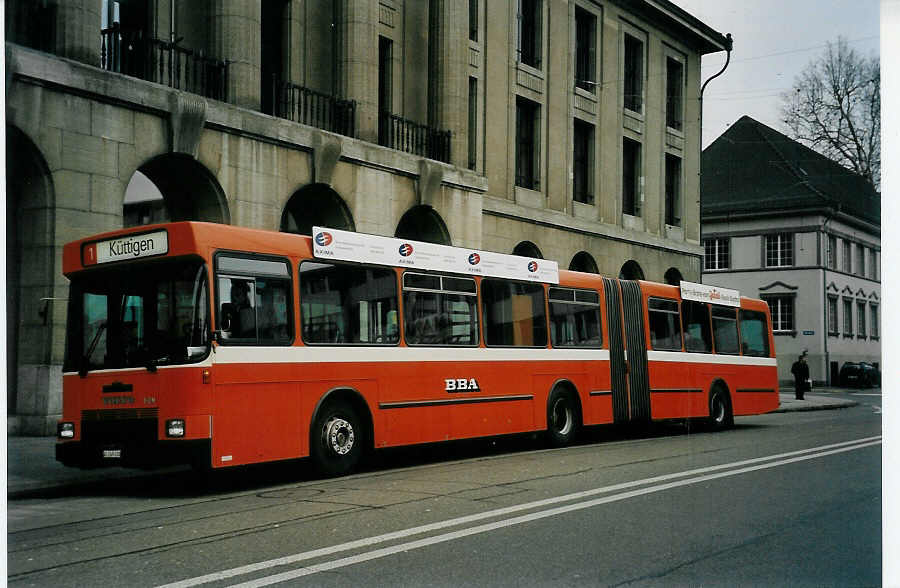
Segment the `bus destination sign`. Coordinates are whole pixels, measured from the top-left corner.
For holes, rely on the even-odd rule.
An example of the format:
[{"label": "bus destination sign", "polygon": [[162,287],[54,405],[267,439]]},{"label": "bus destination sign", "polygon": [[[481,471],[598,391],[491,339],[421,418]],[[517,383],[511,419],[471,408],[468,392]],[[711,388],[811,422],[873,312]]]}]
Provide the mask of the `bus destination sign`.
[{"label": "bus destination sign", "polygon": [[138,258],[162,255],[168,253],[168,236],[165,230],[154,232],[115,238],[86,245],[83,249],[83,264],[86,266]]},{"label": "bus destination sign", "polygon": [[709,285],[680,281],[680,287],[682,299],[736,307],[740,307],[740,295],[739,290],[727,289]]},{"label": "bus destination sign", "polygon": [[329,259],[457,273],[461,274],[499,277],[557,284],[559,280],[558,266],[556,262],[551,261],[416,241],[365,234],[313,226],[313,247],[315,258]]}]

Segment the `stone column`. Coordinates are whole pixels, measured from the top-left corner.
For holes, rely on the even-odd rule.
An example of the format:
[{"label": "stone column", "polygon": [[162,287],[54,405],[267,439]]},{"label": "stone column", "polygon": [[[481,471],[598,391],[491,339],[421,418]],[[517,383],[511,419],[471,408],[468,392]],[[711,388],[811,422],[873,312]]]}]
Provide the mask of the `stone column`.
[{"label": "stone column", "polygon": [[213,41],[216,57],[229,60],[228,79],[228,101],[238,106],[259,111],[261,100],[261,4],[257,2],[248,2],[244,0],[214,0],[212,17]]},{"label": "stone column", "polygon": [[467,167],[468,123],[468,5],[466,0],[433,0],[430,6],[437,11],[436,29],[432,33],[438,36],[429,44],[436,49],[431,75],[436,76],[434,83],[435,93],[434,118],[432,124],[440,130],[449,130],[451,134],[451,163],[462,168]]},{"label": "stone column", "polygon": [[55,35],[55,51],[58,55],[96,66],[100,66],[100,41],[102,0],[59,0],[56,6]]},{"label": "stone column", "polygon": [[378,136],[378,36],[377,32],[378,18],[378,0],[344,0],[340,26],[341,35],[340,44],[340,64],[341,94],[348,99],[356,101],[356,126],[358,138],[377,144]]}]

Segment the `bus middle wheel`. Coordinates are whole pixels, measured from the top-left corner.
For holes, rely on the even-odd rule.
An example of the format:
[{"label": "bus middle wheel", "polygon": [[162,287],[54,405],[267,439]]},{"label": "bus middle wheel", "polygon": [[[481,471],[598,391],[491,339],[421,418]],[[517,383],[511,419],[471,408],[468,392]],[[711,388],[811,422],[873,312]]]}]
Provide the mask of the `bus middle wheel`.
[{"label": "bus middle wheel", "polygon": [[565,446],[572,442],[580,426],[580,421],[578,407],[573,396],[569,391],[557,389],[553,391],[548,402],[547,429],[547,435],[550,445],[556,447]]}]

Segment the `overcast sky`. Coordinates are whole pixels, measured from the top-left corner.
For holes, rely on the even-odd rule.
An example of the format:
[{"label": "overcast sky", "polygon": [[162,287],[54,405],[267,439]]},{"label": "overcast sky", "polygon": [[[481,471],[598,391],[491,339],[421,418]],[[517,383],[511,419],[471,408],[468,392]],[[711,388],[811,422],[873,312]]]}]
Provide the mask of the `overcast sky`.
[{"label": "overcast sky", "polygon": [[[722,34],[731,33],[734,40],[731,62],[723,75],[710,82],[704,94],[703,143],[704,148],[725,131],[729,126],[745,114],[782,132],[784,128],[780,121],[780,94],[790,88],[795,78],[808,63],[824,51],[826,43],[844,35],[851,47],[864,56],[879,55],[879,0],[670,0]],[[720,70],[725,61],[725,52],[703,57],[701,83]]]}]

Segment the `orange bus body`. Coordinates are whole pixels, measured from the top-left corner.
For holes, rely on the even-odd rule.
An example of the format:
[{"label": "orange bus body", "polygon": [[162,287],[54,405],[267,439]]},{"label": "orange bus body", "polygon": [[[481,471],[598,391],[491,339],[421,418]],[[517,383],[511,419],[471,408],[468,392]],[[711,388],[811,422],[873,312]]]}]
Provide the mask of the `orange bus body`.
[{"label": "orange bus body", "polygon": [[[204,358],[186,364],[78,371],[69,364],[63,376],[63,410],[56,458],[68,465],[150,465],[178,462],[216,468],[315,455],[319,431],[312,429],[323,406],[338,399],[351,406],[359,421],[356,442],[374,448],[546,430],[554,416],[551,396],[568,395],[576,426],[653,420],[714,417],[711,398],[723,391],[725,417],[765,413],[778,407],[777,371],[768,307],[763,301],[741,298],[740,311],[754,311],[764,318],[765,356],[653,349],[649,300],[682,301],[678,286],[605,279],[598,275],[559,271],[559,284],[542,284],[546,309],[548,287],[596,292],[603,335],[600,348],[543,347],[489,347],[485,341],[481,277],[477,277],[478,345],[461,347],[409,345],[405,334],[403,268],[394,267],[400,324],[396,345],[306,344],[302,335],[299,263],[315,260],[311,237],[195,222],[181,222],[112,232],[67,244],[63,253],[64,274],[74,281],[95,272],[129,267],[143,268],[157,257],[84,265],[89,248],[117,237],[165,231],[168,239],[166,257],[202,260],[209,292],[206,302],[216,331],[222,328],[214,260],[217,253],[260,255],[289,261],[291,341],[283,345],[232,345],[214,340]],[[339,432],[341,419],[332,420],[332,431]],[[623,294],[627,285],[632,300]]]}]

